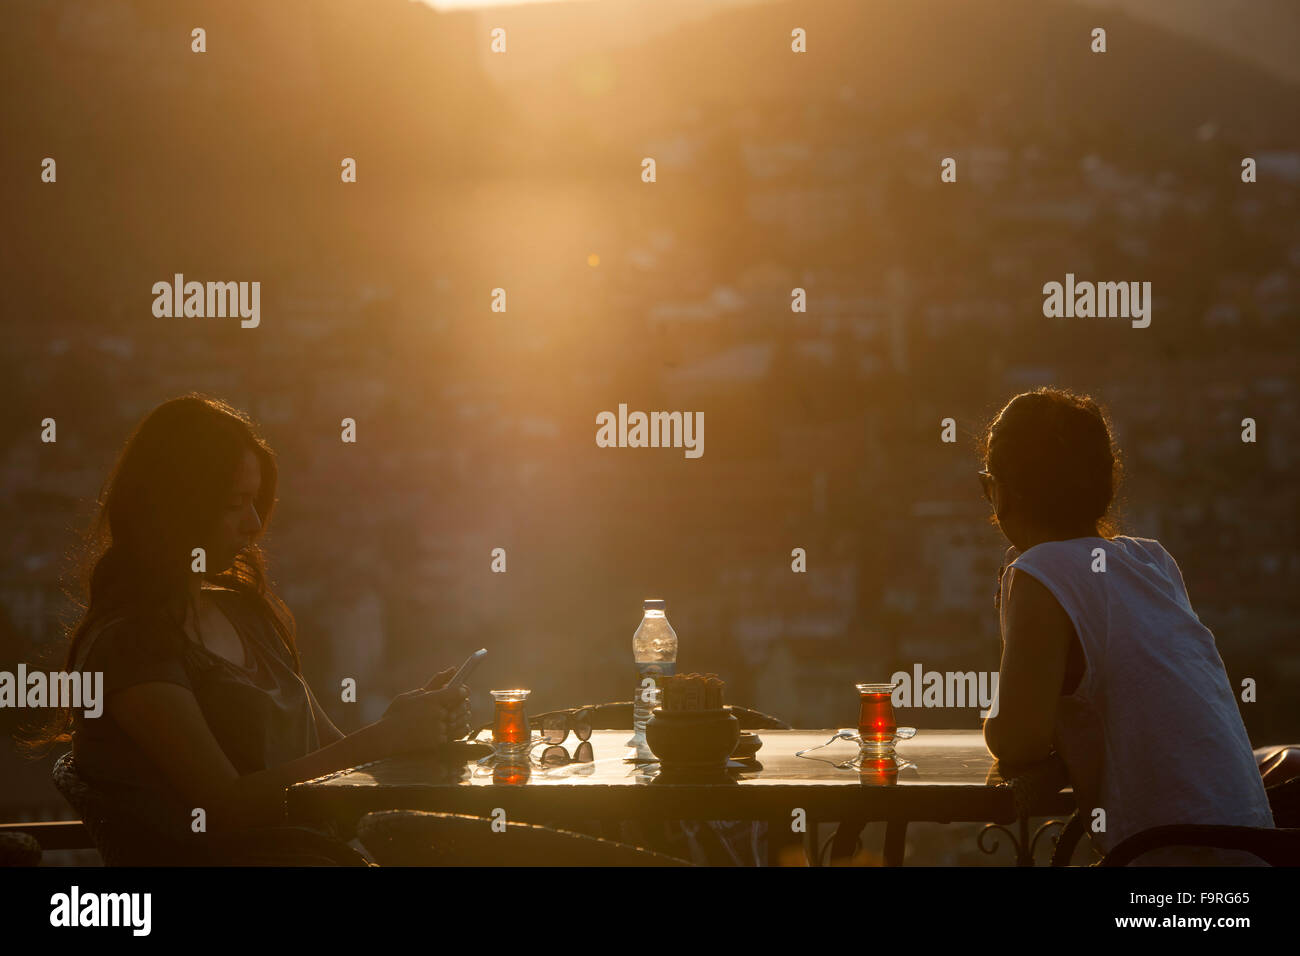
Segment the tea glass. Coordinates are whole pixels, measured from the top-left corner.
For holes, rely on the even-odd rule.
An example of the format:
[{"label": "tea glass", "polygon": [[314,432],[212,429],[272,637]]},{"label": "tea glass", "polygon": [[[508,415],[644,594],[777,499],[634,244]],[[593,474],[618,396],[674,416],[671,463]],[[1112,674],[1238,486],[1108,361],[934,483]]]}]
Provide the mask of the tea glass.
[{"label": "tea glass", "polygon": [[530,748],[531,734],[525,711],[525,701],[531,691],[527,689],[491,690],[495,705],[493,732],[494,753],[499,754],[527,754]]}]

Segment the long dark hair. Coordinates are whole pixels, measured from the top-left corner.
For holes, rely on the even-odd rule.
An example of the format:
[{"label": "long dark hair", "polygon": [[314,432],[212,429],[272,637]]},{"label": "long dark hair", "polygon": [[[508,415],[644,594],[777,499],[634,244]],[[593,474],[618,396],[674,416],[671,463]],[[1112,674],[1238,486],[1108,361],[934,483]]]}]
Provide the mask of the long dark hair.
[{"label": "long dark hair", "polygon": [[1119,522],[1113,510],[1122,475],[1121,460],[1106,413],[1093,398],[1063,389],[1046,387],[1016,395],[1005,405],[985,431],[979,450],[987,471],[1011,493],[1026,515],[1042,528],[1063,533],[1091,524],[1100,536],[1110,538],[1119,533]]},{"label": "long dark hair", "polygon": [[[115,617],[138,619],[161,616],[176,626],[164,629],[178,644],[188,641],[183,629],[191,594],[191,550],[210,533],[228,499],[242,457],[251,449],[260,463],[261,481],[254,503],[265,533],[274,509],[278,474],[274,454],[248,416],[217,399],[193,392],[160,404],[139,423],[128,438],[103,488],[95,517],[85,535],[77,561],[79,621],[68,629],[65,670],[75,671],[79,646],[89,631]],[[256,541],[238,553],[229,569],[203,572],[202,579],[247,594],[263,605],[292,658],[295,671],[301,674],[293,615],[267,582],[264,553]],[[40,757],[54,744],[71,740],[73,711],[63,707],[45,724],[19,734],[18,747],[29,756]]]}]

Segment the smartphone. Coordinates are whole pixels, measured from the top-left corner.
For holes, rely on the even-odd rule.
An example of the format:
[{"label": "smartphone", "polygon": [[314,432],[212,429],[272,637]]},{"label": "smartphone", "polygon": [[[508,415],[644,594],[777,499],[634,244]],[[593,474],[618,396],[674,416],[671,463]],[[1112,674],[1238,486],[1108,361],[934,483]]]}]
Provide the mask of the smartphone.
[{"label": "smartphone", "polygon": [[464,683],[472,672],[487,654],[486,647],[476,651],[469,656],[451,679],[446,686],[455,686]]}]

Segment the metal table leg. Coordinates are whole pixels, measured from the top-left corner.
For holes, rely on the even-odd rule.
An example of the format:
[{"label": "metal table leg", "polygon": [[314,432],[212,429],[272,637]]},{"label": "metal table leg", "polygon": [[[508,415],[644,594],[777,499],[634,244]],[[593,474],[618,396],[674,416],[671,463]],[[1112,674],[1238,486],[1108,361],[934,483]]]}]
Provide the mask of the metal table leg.
[{"label": "metal table leg", "polygon": [[884,866],[902,866],[904,861],[906,832],[908,820],[887,820],[884,844]]},{"label": "metal table leg", "polygon": [[857,850],[859,837],[866,824],[866,820],[846,820],[840,822],[832,840],[830,857],[832,861],[852,859]]}]

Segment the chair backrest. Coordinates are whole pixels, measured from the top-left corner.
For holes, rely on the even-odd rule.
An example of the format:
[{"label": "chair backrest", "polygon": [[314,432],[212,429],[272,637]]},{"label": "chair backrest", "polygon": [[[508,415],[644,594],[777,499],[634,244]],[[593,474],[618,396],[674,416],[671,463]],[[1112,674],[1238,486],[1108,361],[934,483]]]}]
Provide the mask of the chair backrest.
[{"label": "chair backrest", "polygon": [[693,865],[686,861],[625,844],[586,835],[519,822],[507,822],[505,832],[494,831],[491,819],[458,814],[407,810],[370,812],[357,823],[358,839],[382,866],[641,866],[664,867]]},{"label": "chair backrest", "polygon": [[1272,866],[1300,866],[1300,830],[1217,825],[1201,825],[1181,824],[1156,827],[1134,834],[1123,841],[1101,860],[1101,866],[1126,866],[1139,856],[1152,850],[1170,847],[1197,847],[1244,851],[1254,855]]},{"label": "chair backrest", "polygon": [[117,805],[79,775],[71,750],[56,759],[52,772],[55,787],[81,819],[103,861],[106,866],[136,866],[181,865],[193,862],[193,856],[178,841],[169,841],[135,814],[132,807]]},{"label": "chair backrest", "polygon": [[19,866],[38,866],[42,856],[42,849],[38,841],[28,834],[20,832],[0,832],[0,867]]},{"label": "chair backrest", "polygon": [[202,861],[204,865],[223,866],[370,866],[374,865],[352,846],[312,828],[286,825],[254,828],[212,835],[207,858]]},{"label": "chair backrest", "polygon": [[[633,724],[633,701],[621,701],[585,706],[592,711],[593,728],[601,729],[631,729]],[[791,724],[776,717],[744,706],[729,705],[732,713],[738,720],[742,729],[791,729]],[[570,712],[583,708],[567,708]]]},{"label": "chair backrest", "polygon": [[1300,745],[1287,745],[1259,749],[1255,751],[1262,776],[1266,787],[1281,783],[1300,776]]},{"label": "chair backrest", "polygon": [[[1300,775],[1282,782],[1266,785],[1266,792],[1276,827],[1284,830],[1300,828]],[[1062,827],[1051,861],[1051,866],[1067,866],[1076,847],[1084,833],[1084,823],[1077,810]],[[1110,856],[1117,860],[1122,858],[1115,855],[1121,847],[1116,847]],[[1262,829],[1265,834],[1278,832],[1274,830]],[[1270,757],[1281,752],[1274,751]],[[1128,859],[1137,858],[1135,854]],[[1107,865],[1118,865],[1112,862]],[[1293,751],[1297,748],[1287,748]]]},{"label": "chair backrest", "polygon": [[1300,828],[1300,776],[1265,787],[1275,825],[1280,828]]},{"label": "chair backrest", "polygon": [[68,752],[55,761],[53,777],[56,788],[82,820],[106,866],[204,865],[269,866],[367,866],[371,863],[354,848],[325,834],[308,828],[287,826],[264,827],[221,834],[215,833],[191,845],[166,840],[159,832],[144,825],[123,808],[116,808],[77,774],[72,752]]},{"label": "chair backrest", "polygon": [[52,771],[52,779],[57,790],[83,822],[106,866],[132,865],[136,863],[132,837],[112,821],[112,815],[98,796],[77,772],[72,751],[67,751],[55,761]]},{"label": "chair backrest", "polygon": [[90,814],[91,795],[89,789],[77,773],[72,758],[72,751],[68,751],[57,758],[52,769],[52,777],[55,787],[77,814],[84,818]]}]

